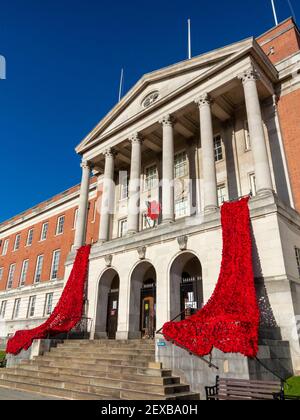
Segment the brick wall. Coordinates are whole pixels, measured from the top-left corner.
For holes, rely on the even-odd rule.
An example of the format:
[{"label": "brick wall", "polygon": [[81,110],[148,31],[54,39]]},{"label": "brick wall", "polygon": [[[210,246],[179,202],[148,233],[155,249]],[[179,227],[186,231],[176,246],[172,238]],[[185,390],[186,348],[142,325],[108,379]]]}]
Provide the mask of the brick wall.
[{"label": "brick wall", "polygon": [[296,209],[300,212],[300,166],[299,162],[300,152],[300,89],[281,97],[279,101],[279,115],[283,137],[285,150],[290,178]]},{"label": "brick wall", "polygon": [[[0,268],[3,268],[2,278],[0,282],[0,291],[6,290],[10,264],[16,264],[16,269],[12,288],[18,288],[22,269],[23,261],[29,259],[29,266],[25,285],[33,285],[38,255],[43,255],[44,258],[41,282],[46,282],[50,280],[53,253],[56,249],[61,251],[60,261],[58,273],[58,279],[63,279],[65,270],[64,264],[74,242],[75,229],[74,228],[74,222],[75,212],[78,207],[77,204],[78,198],[74,202],[74,207],[70,208],[65,211],[61,211],[61,206],[57,206],[57,211],[51,217],[47,217],[47,211],[43,220],[36,223],[34,218],[32,224],[25,229],[15,230],[13,234],[8,231],[7,235],[1,235],[2,242],[0,248]],[[99,212],[95,211],[95,205],[98,197],[90,200],[89,205],[87,234],[86,243],[92,243],[97,241],[99,228],[100,219]],[[64,231],[62,235],[56,235],[57,220],[61,216],[65,216]],[[49,222],[47,237],[45,241],[40,241],[42,228],[44,222]],[[34,229],[33,238],[32,246],[26,246],[28,231]],[[15,239],[17,234],[21,234],[21,240],[19,249],[14,252],[14,247]],[[5,239],[9,239],[9,245],[7,255],[1,256],[4,245]],[[52,203],[62,198],[66,193],[47,201]],[[78,185],[67,192],[70,194],[80,190]],[[23,214],[30,215],[30,210]],[[19,217],[10,220],[11,223]],[[42,208],[43,204],[41,204],[38,208]]]},{"label": "brick wall", "polygon": [[[277,63],[299,51],[300,47],[300,35],[298,30],[292,18],[285,21],[269,31],[263,35],[257,38],[257,41],[273,63]],[[274,50],[274,54],[269,54],[271,48],[275,49]]]}]

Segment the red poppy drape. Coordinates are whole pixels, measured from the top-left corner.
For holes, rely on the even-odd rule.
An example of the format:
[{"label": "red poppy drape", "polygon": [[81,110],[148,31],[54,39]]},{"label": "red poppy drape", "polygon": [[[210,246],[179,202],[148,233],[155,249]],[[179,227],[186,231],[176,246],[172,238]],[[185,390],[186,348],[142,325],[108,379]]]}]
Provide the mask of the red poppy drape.
[{"label": "red poppy drape", "polygon": [[31,330],[18,331],[8,342],[6,352],[15,355],[19,354],[23,349],[28,350],[32,344],[33,340],[38,339],[43,339],[50,335],[69,332],[72,328],[78,324],[82,316],[84,297],[84,288],[87,275],[90,250],[90,246],[88,245],[82,247],[78,250],[72,271],[59,301],[53,312],[47,321],[40,326]]},{"label": "red poppy drape", "polygon": [[223,252],[220,276],[214,293],[204,308],[191,317],[183,321],[166,323],[163,328],[163,334],[166,339],[186,348],[201,356],[209,354],[214,347],[226,353],[240,353],[249,357],[256,357],[258,350],[258,342],[259,312],[255,290],[252,257],[252,247],[249,210],[248,205],[249,198],[245,198],[236,202],[224,203],[221,209],[221,213],[223,237]]}]

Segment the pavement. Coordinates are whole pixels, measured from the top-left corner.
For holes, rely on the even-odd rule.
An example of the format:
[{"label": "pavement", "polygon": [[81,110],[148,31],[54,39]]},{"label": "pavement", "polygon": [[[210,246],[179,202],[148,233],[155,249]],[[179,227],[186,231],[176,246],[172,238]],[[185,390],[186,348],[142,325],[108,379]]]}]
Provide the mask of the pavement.
[{"label": "pavement", "polygon": [[7,400],[5,401],[22,400],[28,400],[26,401],[35,400],[59,400],[59,398],[51,397],[47,397],[39,394],[24,392],[26,391],[21,391],[5,388],[1,388],[0,386],[0,401]]}]

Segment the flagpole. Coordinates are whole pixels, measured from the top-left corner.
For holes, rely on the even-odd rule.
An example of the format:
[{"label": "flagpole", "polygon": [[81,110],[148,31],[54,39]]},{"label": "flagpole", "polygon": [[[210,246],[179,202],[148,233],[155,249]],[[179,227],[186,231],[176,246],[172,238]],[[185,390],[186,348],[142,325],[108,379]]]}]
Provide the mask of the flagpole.
[{"label": "flagpole", "polygon": [[278,20],[276,11],[275,4],[274,0],[271,0],[272,6],[274,17],[275,23],[277,27],[278,25]]},{"label": "flagpole", "polygon": [[188,19],[188,59],[191,60],[192,58],[192,50],[191,33],[191,19]]},{"label": "flagpole", "polygon": [[120,82],[119,91],[119,102],[121,101],[123,89],[124,75],[124,70],[122,67],[121,72]]}]

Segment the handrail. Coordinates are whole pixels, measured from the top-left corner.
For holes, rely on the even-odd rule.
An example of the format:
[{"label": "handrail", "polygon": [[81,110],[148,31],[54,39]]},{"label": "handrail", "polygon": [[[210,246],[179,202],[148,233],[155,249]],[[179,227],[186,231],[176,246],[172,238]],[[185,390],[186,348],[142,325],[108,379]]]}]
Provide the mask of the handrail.
[{"label": "handrail", "polygon": [[[176,341],[177,340],[172,339],[170,342],[180,348],[187,351],[191,355],[193,355],[199,358],[211,368],[216,368],[214,369],[219,370],[219,367],[212,363],[212,356],[210,353],[210,360],[208,360],[194,352],[189,349]],[[171,322],[175,321],[178,318],[184,313],[187,311],[185,310],[181,312],[175,317],[171,320],[169,321]],[[162,333],[163,327],[162,327],[155,333],[158,334],[163,335]]]}]

